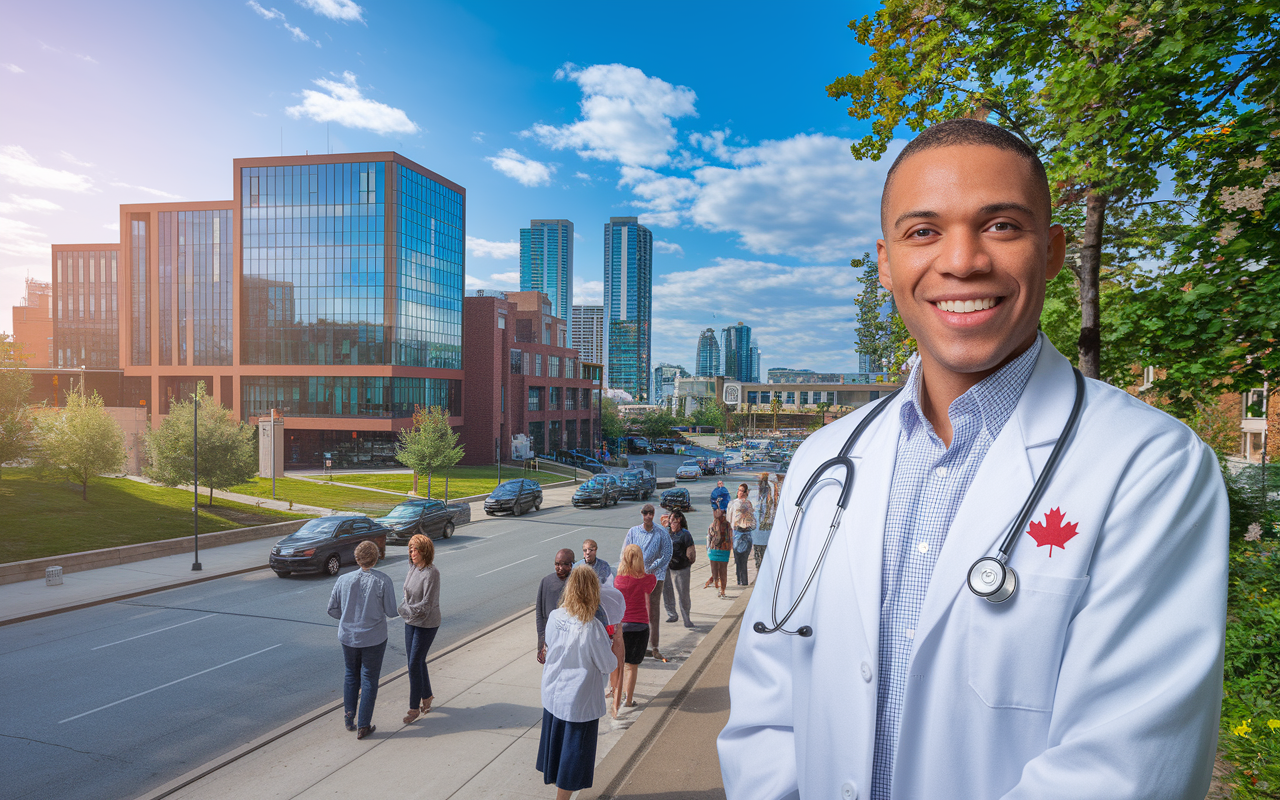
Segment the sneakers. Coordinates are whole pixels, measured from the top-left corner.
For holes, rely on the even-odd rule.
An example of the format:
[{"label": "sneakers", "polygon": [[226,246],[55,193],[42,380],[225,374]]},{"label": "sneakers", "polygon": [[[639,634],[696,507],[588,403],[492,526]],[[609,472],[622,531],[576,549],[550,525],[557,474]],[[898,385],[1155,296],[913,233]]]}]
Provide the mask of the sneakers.
[{"label": "sneakers", "polygon": [[356,738],[359,740],[365,738],[377,730],[375,725],[371,725],[367,727],[362,727],[357,730]]},{"label": "sneakers", "polygon": [[671,623],[677,622],[678,621],[678,617],[674,615],[671,615],[667,617],[666,622]]},{"label": "sneakers", "polygon": [[344,722],[346,730],[354,733],[357,729],[354,723],[355,714],[344,714]]}]

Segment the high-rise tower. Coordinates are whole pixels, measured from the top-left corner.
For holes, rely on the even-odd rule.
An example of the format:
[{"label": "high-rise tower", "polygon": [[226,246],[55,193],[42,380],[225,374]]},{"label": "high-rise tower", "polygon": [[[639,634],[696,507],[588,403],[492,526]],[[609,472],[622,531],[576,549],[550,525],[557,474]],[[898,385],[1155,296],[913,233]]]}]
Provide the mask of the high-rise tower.
[{"label": "high-rise tower", "polygon": [[573,305],[573,261],[574,227],[571,221],[563,219],[542,220],[531,220],[530,227],[521,229],[520,244],[520,285],[522,291],[541,291],[551,299],[554,315],[569,322]]},{"label": "high-rise tower", "polygon": [[696,377],[713,377],[721,374],[721,357],[720,347],[714,329],[709,327],[700,334],[697,348],[696,369]]},{"label": "high-rise tower", "polygon": [[749,382],[753,380],[753,368],[751,352],[751,328],[739,321],[736,325],[724,328],[723,333],[724,342],[723,349],[724,377],[740,381]]},{"label": "high-rise tower", "polygon": [[651,356],[652,254],[652,235],[649,229],[638,223],[637,217],[611,217],[604,230],[604,295],[607,359],[605,381],[609,387],[627,391],[638,403],[648,400]]}]

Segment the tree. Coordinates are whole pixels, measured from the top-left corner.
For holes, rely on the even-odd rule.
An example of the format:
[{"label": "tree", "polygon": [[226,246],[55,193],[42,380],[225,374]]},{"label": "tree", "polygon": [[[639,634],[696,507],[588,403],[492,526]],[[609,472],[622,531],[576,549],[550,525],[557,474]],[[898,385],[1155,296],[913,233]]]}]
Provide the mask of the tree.
[{"label": "tree", "polygon": [[773,420],[773,424],[772,427],[775,432],[778,430],[778,422],[777,418],[782,406],[782,400],[775,394],[772,398],[769,405]]},{"label": "tree", "polygon": [[939,120],[965,116],[990,117],[1028,143],[1045,162],[1056,207],[1079,209],[1084,220],[1076,241],[1079,257],[1069,263],[1079,282],[1081,323],[1077,346],[1079,366],[1090,377],[1100,377],[1102,332],[1099,291],[1104,237],[1109,208],[1117,202],[1138,203],[1150,198],[1159,186],[1158,168],[1175,165],[1189,139],[1233,114],[1232,97],[1254,102],[1274,93],[1274,55],[1280,42],[1280,17],[1274,5],[1238,0],[1147,3],[1136,0],[961,0],[944,4],[931,0],[886,0],[880,12],[849,23],[859,43],[872,46],[871,65],[863,74],[841,77],[827,87],[829,96],[851,98],[850,116],[873,120],[871,134],[852,144],[854,156],[879,158],[902,123],[916,132]]},{"label": "tree", "polygon": [[670,436],[672,427],[677,423],[674,416],[663,410],[647,412],[641,419],[640,428],[644,436],[652,442],[658,439]]},{"label": "tree", "polygon": [[831,409],[832,403],[824,401],[817,404],[817,409],[821,416],[821,426],[825,426],[827,423],[827,412]]},{"label": "tree", "polygon": [[[204,382],[198,382],[192,399],[171,401],[169,413],[161,425],[146,436],[149,465],[145,471],[146,476],[165,486],[192,485],[197,477],[200,485],[209,488],[208,505],[213,506],[213,490],[224,490],[252,479],[259,472],[258,439],[256,429],[235,419],[230,410],[213,401],[206,392]],[[194,448],[198,434],[198,464],[194,463]],[[193,422],[196,428],[193,436]]]},{"label": "tree", "polygon": [[878,369],[873,371],[899,371],[916,348],[915,343],[897,311],[891,294],[880,285],[877,260],[865,251],[862,257],[850,260],[851,266],[856,270],[861,269],[860,281],[863,286],[856,305],[858,330],[856,345],[858,352],[867,357]]},{"label": "tree", "polygon": [[34,425],[28,406],[32,383],[31,377],[20,369],[22,362],[21,357],[12,344],[9,335],[0,333],[0,466],[7,462],[23,459],[30,454],[34,445]]},{"label": "tree", "polygon": [[697,426],[708,426],[720,430],[724,429],[726,417],[723,406],[711,398],[700,398],[691,420],[691,424]]},{"label": "tree", "polygon": [[42,469],[58,472],[80,484],[82,488],[82,499],[87,501],[87,485],[90,478],[105,472],[116,472],[122,468],[126,458],[123,432],[118,423],[106,412],[103,399],[95,392],[87,398],[80,390],[67,392],[65,408],[45,412],[39,419],[37,435],[41,446],[40,465]]},{"label": "tree", "polygon": [[447,412],[442,407],[416,407],[411,427],[400,430],[396,457],[404,464],[414,470],[414,494],[418,493],[418,474],[425,472],[428,479],[427,497],[431,497],[431,481],[434,471],[447,470],[456,464],[465,452],[458,444],[458,435],[450,426]]},{"label": "tree", "polygon": [[606,442],[615,441],[625,435],[625,427],[622,422],[616,401],[608,397],[601,397],[601,417],[602,435]]}]

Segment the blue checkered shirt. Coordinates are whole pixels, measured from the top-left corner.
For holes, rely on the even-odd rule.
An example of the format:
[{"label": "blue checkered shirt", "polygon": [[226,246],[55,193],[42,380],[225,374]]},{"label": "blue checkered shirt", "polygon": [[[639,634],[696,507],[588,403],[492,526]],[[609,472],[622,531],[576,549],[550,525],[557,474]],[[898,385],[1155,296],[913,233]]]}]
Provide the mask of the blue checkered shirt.
[{"label": "blue checkered shirt", "polygon": [[920,368],[917,362],[904,388],[905,401],[900,406],[901,425],[886,517],[883,544],[882,591],[879,636],[879,679],[871,800],[889,800],[915,630],[933,570],[952,522],[989,448],[1011,416],[1037,360],[1041,345],[1039,337],[1026,351],[953,401],[947,410],[953,431],[950,448],[942,444],[919,404]]},{"label": "blue checkered shirt", "polygon": [[[666,572],[673,553],[673,547],[669,531],[655,522],[652,531],[646,531],[643,525],[633,526],[624,537],[623,550],[629,544],[636,544],[642,549],[645,572],[654,575],[660,581],[665,580]],[[621,554],[618,563],[622,563]]]}]

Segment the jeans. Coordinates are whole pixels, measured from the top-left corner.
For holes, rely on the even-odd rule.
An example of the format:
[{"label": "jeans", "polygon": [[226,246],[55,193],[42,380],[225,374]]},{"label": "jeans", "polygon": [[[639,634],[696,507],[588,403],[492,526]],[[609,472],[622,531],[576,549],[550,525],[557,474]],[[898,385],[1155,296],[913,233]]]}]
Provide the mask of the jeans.
[{"label": "jeans", "polygon": [[750,551],[739,551],[735,549],[733,553],[735,562],[737,583],[739,585],[747,585],[748,581],[748,574],[747,567]]},{"label": "jeans", "polygon": [[659,620],[661,600],[663,593],[664,580],[658,580],[654,588],[647,598],[649,626],[649,639],[650,649],[659,649]]},{"label": "jeans", "polygon": [[678,595],[681,613],[685,627],[694,627],[690,617],[691,600],[690,595],[690,567],[679,570],[668,569],[666,579],[663,584],[663,598],[668,617],[676,617],[676,598]]},{"label": "jeans", "polygon": [[426,628],[405,624],[405,647],[408,659],[409,695],[409,709],[414,710],[419,708],[422,700],[433,696],[426,660],[429,649],[438,631],[438,627]]},{"label": "jeans", "polygon": [[767,545],[759,544],[753,544],[754,561],[758,572],[760,569]]},{"label": "jeans", "polygon": [[380,644],[359,648],[343,645],[346,670],[344,685],[344,706],[347,717],[356,715],[358,699],[359,703],[359,712],[356,724],[361,728],[370,726],[378,689],[378,683],[387,643],[385,640]]}]

